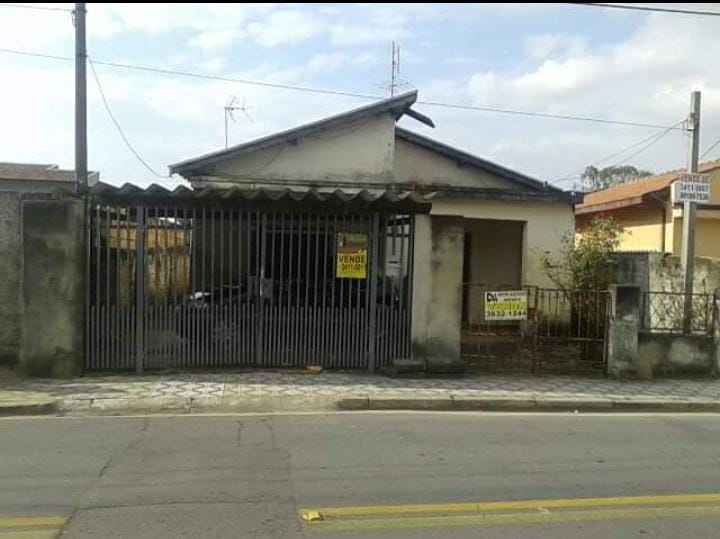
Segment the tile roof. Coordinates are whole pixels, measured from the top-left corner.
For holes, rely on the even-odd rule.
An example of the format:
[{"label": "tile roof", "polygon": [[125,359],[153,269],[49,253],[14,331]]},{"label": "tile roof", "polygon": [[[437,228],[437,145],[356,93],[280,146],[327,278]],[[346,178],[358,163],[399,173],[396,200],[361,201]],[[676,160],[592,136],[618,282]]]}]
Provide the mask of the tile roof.
[{"label": "tile roof", "polygon": [[[0,162],[0,180],[46,181],[50,182],[75,183],[75,170],[60,169],[58,165],[50,164],[38,164],[18,163]],[[91,184],[100,175],[96,172],[90,170],[88,173]]]},{"label": "tile roof", "polygon": [[[649,193],[657,192],[669,187],[686,170],[675,170],[660,174],[641,178],[609,188],[590,193],[585,194],[583,202],[575,207],[579,210],[589,210],[592,206],[596,206],[637,198]],[[706,173],[720,168],[720,160],[715,160],[702,163],[699,166],[699,172]]]}]

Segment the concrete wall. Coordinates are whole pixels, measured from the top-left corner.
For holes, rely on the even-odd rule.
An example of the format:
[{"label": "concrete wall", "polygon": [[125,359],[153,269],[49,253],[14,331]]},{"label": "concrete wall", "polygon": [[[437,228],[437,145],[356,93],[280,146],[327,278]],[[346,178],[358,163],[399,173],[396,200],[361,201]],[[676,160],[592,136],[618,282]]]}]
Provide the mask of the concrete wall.
[{"label": "concrete wall", "polygon": [[[623,284],[632,284],[638,286],[644,291],[683,292],[682,266],[680,257],[658,253],[641,253],[618,253],[618,283]],[[711,293],[720,289],[720,260],[703,257],[696,257],[694,264],[694,291],[698,293]]]},{"label": "concrete wall", "polygon": [[552,288],[554,285],[547,276],[542,266],[542,260],[545,252],[553,256],[559,255],[563,236],[571,236],[574,231],[574,217],[572,205],[567,204],[553,203],[485,200],[479,199],[440,199],[433,202],[431,216],[458,216],[470,219],[507,220],[525,223],[523,243],[522,285],[535,285]]},{"label": "concrete wall", "polygon": [[463,263],[464,227],[461,219],[450,217],[416,215],[413,293],[412,334],[413,356],[418,357],[460,357],[460,348],[462,301],[461,287]]},{"label": "concrete wall", "polygon": [[27,373],[34,376],[65,376],[75,374],[81,371],[83,363],[84,276],[85,256],[83,245],[84,221],[84,203],[79,200],[27,200],[22,202],[22,330],[20,350],[20,366]]},{"label": "concrete wall", "polygon": [[14,366],[18,363],[20,342],[21,292],[21,229],[20,208],[21,194],[16,192],[0,192],[0,366]]},{"label": "concrete wall", "polygon": [[638,363],[640,372],[649,371],[653,377],[694,376],[708,376],[714,373],[715,365],[715,345],[712,337],[704,336],[672,335],[640,332],[638,339]]},{"label": "concrete wall", "polygon": [[395,122],[391,114],[379,117],[298,139],[296,144],[288,143],[219,163],[211,171],[219,176],[226,175],[258,179],[260,184],[262,179],[317,182],[325,181],[355,183],[360,182],[373,182],[390,183],[393,177],[394,133]]},{"label": "concrete wall", "polygon": [[470,166],[459,166],[456,161],[396,137],[395,143],[394,166],[395,181],[401,183],[413,183],[421,185],[447,185],[469,187],[506,189],[516,191],[522,188],[517,184]]}]

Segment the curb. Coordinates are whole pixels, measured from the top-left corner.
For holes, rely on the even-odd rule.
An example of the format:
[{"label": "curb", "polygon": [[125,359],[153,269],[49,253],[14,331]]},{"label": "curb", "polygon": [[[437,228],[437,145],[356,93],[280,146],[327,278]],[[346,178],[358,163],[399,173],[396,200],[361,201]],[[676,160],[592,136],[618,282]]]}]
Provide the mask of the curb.
[{"label": "curb", "polygon": [[651,412],[665,413],[720,412],[720,402],[710,401],[663,401],[641,400],[599,399],[537,399],[531,398],[513,399],[491,398],[392,398],[345,398],[336,401],[336,408],[342,410],[433,410],[437,411],[540,412]]},{"label": "curb", "polygon": [[15,416],[53,415],[58,413],[59,409],[59,400],[45,400],[47,401],[31,402],[29,403],[20,401],[14,402],[6,402],[0,403],[0,417]]}]

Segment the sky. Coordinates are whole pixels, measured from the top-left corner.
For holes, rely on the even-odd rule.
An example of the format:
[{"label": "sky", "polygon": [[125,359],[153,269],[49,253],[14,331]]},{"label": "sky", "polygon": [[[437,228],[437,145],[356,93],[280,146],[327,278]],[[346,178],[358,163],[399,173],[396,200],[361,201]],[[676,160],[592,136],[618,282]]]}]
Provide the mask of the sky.
[{"label": "sky", "polygon": [[[588,117],[665,126],[676,125],[687,117],[691,90],[702,91],[701,153],[720,137],[720,17],[649,13],[557,4],[87,4],[88,55],[90,59],[256,81],[385,96],[390,75],[391,41],[401,44],[400,90],[418,89],[420,101],[424,101]],[[88,69],[88,128],[89,166],[110,183],[178,185],[179,178],[167,178],[167,165],[224,147],[224,106],[234,95],[247,109],[250,119],[240,111],[228,124],[231,145],[370,103],[365,99],[293,91],[262,86],[95,66],[110,107],[130,143],[158,175],[153,174],[128,150],[105,108],[92,73]],[[687,137],[681,130],[670,130],[653,145],[637,143],[664,130],[473,111],[418,104],[414,107],[436,121],[435,130],[404,117],[400,125],[539,179],[571,190],[585,167],[629,164],[656,172],[683,167],[687,160]],[[74,62],[0,53],[0,161],[57,164],[67,169],[74,166]],[[70,13],[0,7],[0,48],[73,57],[74,31]],[[670,6],[720,11],[720,4],[662,4]],[[719,144],[704,159],[720,159]],[[51,4],[72,9],[73,4]]]}]

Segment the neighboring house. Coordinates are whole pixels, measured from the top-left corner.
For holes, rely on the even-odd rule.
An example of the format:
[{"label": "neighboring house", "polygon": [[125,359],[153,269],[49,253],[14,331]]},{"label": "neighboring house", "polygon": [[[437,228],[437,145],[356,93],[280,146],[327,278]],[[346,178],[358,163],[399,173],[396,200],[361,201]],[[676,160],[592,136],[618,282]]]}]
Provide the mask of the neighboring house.
[{"label": "neighboring house", "polygon": [[[593,217],[614,217],[624,230],[620,247],[620,251],[649,251],[681,255],[683,212],[682,204],[672,204],[671,185],[684,171],[672,171],[643,178],[606,189],[586,194],[582,203],[575,206],[576,231],[580,234]],[[695,252],[697,256],[720,257],[720,159],[699,164],[699,172],[708,174],[711,181],[711,199],[709,204],[699,204],[696,213]]]},{"label": "neighboring house", "polygon": [[[57,189],[70,190],[74,188],[75,182],[75,170],[60,169],[58,165],[46,164],[4,163],[0,162],[0,191],[12,191],[20,193],[50,193]],[[91,171],[88,174],[88,182],[91,187],[99,181],[99,173]]]},{"label": "neighboring house", "polygon": [[[17,363],[20,338],[20,304],[22,276],[21,229],[23,200],[49,197],[57,192],[72,193],[75,185],[75,171],[61,169],[56,165],[44,164],[0,163],[0,306],[0,365]],[[89,172],[89,185],[95,185],[99,179],[99,172]]]},{"label": "neighboring house", "polygon": [[279,133],[172,165],[169,170],[188,179],[195,190],[261,191],[275,193],[274,198],[289,190],[299,202],[305,196],[318,198],[317,193],[340,193],[346,197],[363,190],[372,193],[418,194],[431,204],[429,215],[420,213],[415,216],[412,315],[412,341],[418,350],[441,355],[459,356],[461,321],[479,316],[482,296],[463,293],[463,283],[485,283],[489,285],[517,287],[524,285],[552,286],[540,263],[544,252],[558,254],[563,236],[573,233],[573,195],[528,176],[396,125],[404,114],[432,128],[432,121],[411,109],[417,98],[417,91],[402,95]]}]

